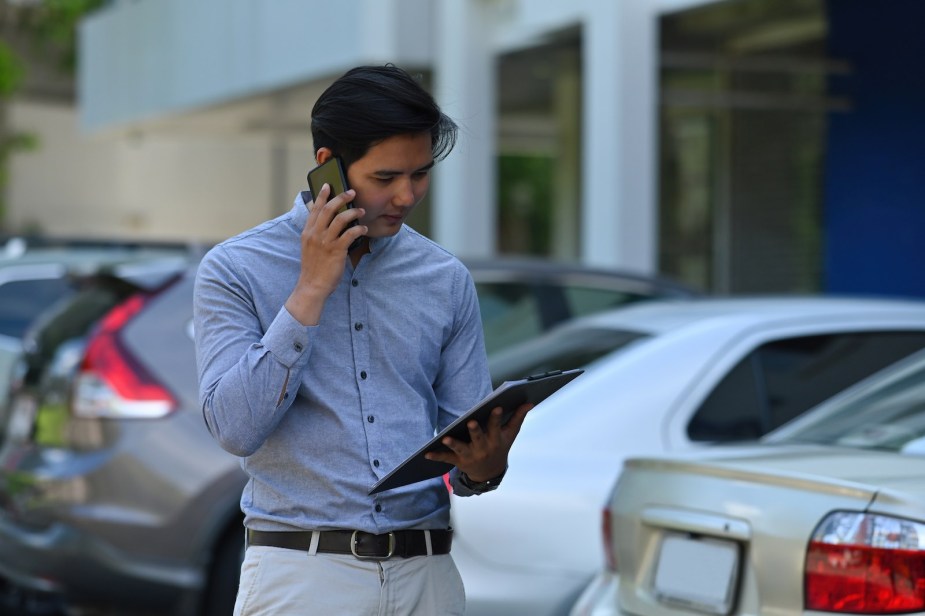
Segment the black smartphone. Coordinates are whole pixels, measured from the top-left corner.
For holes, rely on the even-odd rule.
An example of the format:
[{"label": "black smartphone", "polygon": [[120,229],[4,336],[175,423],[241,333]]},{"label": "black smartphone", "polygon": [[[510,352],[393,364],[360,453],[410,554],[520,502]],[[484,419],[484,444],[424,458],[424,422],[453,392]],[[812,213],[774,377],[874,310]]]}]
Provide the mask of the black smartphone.
[{"label": "black smartphone", "polygon": [[[307,179],[312,198],[316,198],[325,183],[329,184],[331,189],[328,199],[332,199],[349,189],[345,171],[342,163],[339,157],[333,156],[324,163],[316,167],[308,172]],[[363,238],[359,238],[350,245],[349,250],[355,249]],[[337,212],[339,213],[353,207],[351,202]],[[345,228],[349,228],[356,225],[358,221],[354,220]]]}]

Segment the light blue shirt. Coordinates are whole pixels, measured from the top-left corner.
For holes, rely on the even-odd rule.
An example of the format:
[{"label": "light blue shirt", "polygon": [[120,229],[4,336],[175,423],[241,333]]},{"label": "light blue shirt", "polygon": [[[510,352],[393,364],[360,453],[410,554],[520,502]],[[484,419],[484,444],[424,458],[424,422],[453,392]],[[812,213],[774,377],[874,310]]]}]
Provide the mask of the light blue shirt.
[{"label": "light blue shirt", "polygon": [[[194,323],[202,409],[209,431],[223,448],[240,458],[249,478],[240,500],[247,527],[259,530],[311,530],[356,529],[377,533],[409,528],[436,529],[449,526],[449,496],[441,477],[369,496],[371,486],[491,390],[476,291],[470,273],[456,257],[405,225],[395,236],[370,240],[370,250],[354,270],[348,258],[341,283],[327,300],[318,326],[303,326],[283,307],[300,273],[300,236],[308,215],[301,193],[290,212],[216,245],[203,259],[195,282]],[[455,468],[450,477],[455,493],[469,495]]]}]

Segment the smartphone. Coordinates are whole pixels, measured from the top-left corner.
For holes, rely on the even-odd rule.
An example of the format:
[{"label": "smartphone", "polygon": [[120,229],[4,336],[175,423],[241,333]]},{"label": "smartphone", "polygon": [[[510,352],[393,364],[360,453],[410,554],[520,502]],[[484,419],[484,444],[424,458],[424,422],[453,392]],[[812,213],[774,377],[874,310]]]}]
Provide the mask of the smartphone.
[{"label": "smartphone", "polygon": [[[333,156],[324,163],[309,171],[307,177],[309,188],[313,198],[316,198],[325,183],[329,184],[331,190],[328,198],[329,200],[349,189],[344,168],[340,158]],[[362,238],[358,238],[350,245],[349,250],[356,248]],[[352,203],[348,203],[337,212],[339,213],[353,207]],[[358,224],[358,220],[352,220],[346,228],[349,228]]]}]

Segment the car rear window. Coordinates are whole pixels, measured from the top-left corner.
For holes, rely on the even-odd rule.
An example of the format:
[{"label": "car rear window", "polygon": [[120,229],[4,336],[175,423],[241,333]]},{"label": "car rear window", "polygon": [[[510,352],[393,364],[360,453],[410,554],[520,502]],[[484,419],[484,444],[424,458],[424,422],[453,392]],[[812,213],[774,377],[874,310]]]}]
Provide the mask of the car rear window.
[{"label": "car rear window", "polygon": [[489,357],[489,365],[493,382],[496,386],[506,380],[514,380],[528,376],[554,370],[564,370],[587,367],[595,361],[647,336],[640,332],[599,328],[577,329],[571,327],[554,331],[544,336],[510,348]]},{"label": "car rear window", "polygon": [[56,278],[11,281],[0,286],[0,334],[17,338],[21,338],[28,327],[39,313],[59,300],[68,296],[73,292],[71,284],[66,277]]},{"label": "car rear window", "polygon": [[477,282],[476,287],[479,298],[481,315],[485,336],[486,349],[489,354],[534,337],[569,319],[594,313],[634,302],[652,298],[641,293],[561,283],[523,282],[504,281],[500,282]]},{"label": "car rear window", "polygon": [[776,443],[799,442],[891,451],[925,455],[925,354],[919,353],[913,358],[867,381],[858,391],[834,398],[820,406],[807,416],[768,436],[765,442]]},{"label": "car rear window", "polygon": [[67,342],[85,338],[91,331],[97,321],[113,307],[136,291],[136,287],[125,281],[107,277],[92,277],[81,282],[80,289],[73,291],[68,300],[59,302],[55,309],[45,312],[33,328],[26,333],[28,352],[26,356],[28,368],[26,379],[30,383],[41,377],[49,362],[53,360],[60,347]]},{"label": "car rear window", "polygon": [[707,397],[695,414],[688,427],[688,436],[695,441],[726,442],[755,439],[784,424],[830,397],[891,364],[925,347],[925,333],[914,331],[886,331],[882,332],[849,332],[789,338],[769,342],[757,348],[738,363]]}]

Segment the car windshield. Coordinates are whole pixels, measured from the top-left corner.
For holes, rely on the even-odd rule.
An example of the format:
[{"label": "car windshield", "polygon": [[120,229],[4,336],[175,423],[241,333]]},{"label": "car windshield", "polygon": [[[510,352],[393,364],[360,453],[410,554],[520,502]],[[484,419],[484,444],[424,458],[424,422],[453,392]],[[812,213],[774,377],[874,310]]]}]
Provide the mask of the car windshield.
[{"label": "car windshield", "polygon": [[800,442],[892,451],[925,455],[925,354],[919,353],[913,357],[873,377],[861,385],[824,403],[808,414],[768,435],[764,441],[771,443]]}]

